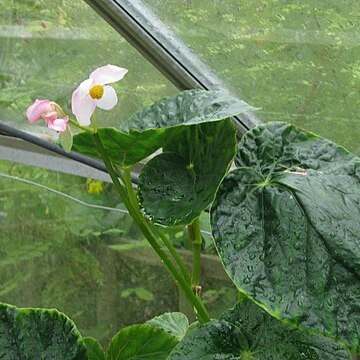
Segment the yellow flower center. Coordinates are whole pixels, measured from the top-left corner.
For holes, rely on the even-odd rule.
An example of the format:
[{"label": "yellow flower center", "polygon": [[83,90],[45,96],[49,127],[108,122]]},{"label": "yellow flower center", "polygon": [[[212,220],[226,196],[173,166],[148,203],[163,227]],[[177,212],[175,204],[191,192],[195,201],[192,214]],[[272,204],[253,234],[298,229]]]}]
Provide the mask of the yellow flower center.
[{"label": "yellow flower center", "polygon": [[94,99],[98,99],[102,98],[104,91],[104,89],[102,85],[96,85],[91,88],[89,93],[92,98]]}]

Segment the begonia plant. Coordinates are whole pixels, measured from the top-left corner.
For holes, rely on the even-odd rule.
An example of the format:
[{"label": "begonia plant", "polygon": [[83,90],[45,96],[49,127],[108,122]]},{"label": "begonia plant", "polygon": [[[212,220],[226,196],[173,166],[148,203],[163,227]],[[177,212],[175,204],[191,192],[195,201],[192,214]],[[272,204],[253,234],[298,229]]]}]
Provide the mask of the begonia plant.
[{"label": "begonia plant", "polygon": [[[238,143],[231,117],[254,109],[242,101],[221,91],[189,90],[172,97],[161,99],[136,113],[118,128],[96,127],[91,120],[96,107],[109,111],[118,101],[115,91],[109,84],[121,80],[128,70],[112,65],[106,65],[95,70],[72,94],[72,109],[75,119],[63,113],[60,106],[49,100],[36,100],[27,111],[28,120],[33,123],[42,118],[51,129],[71,136],[70,127],[80,130],[67,144],[68,149],[102,160],[122,201],[135,222],[194,309],[197,321],[190,325],[185,315],[180,313],[166,313],[147,322],[122,329],[115,335],[105,352],[95,339],[82,337],[71,320],[54,310],[36,309],[20,309],[4,304],[0,306],[0,359],[9,359],[145,359],[300,360],[351,360],[350,351],[360,353],[360,159],[334,143],[288,123],[278,122],[263,124],[245,133]],[[219,318],[212,320],[202,300],[201,261],[202,240],[199,216],[209,209],[214,243],[223,266],[241,295],[241,300]],[[165,227],[187,227],[192,246],[193,263],[190,271],[164,231]],[[140,174],[138,187],[134,187],[131,180],[131,168],[151,155]]]}]

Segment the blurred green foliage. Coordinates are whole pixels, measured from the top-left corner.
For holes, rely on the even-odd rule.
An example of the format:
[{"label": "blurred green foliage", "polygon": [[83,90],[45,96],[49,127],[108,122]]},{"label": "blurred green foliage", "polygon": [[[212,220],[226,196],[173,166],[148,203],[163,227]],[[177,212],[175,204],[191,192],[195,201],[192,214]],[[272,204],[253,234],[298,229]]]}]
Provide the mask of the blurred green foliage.
[{"label": "blurred green foliage", "polygon": [[253,106],[261,108],[256,114],[262,121],[289,121],[337,142],[360,156],[358,137],[360,131],[360,121],[358,115],[360,82],[360,2],[356,0],[302,0],[168,0],[165,7],[163,0],[144,0],[169,26],[237,94]]}]

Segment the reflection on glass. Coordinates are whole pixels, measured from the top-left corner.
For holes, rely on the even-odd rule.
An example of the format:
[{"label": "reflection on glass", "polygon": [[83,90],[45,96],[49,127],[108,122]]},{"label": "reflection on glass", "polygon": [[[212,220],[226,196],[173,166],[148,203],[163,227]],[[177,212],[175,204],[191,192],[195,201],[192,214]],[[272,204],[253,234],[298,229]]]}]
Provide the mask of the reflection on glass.
[{"label": "reflection on glass", "polygon": [[[136,111],[160,97],[177,93],[176,88],[170,83],[82,0],[48,0],[26,1],[1,0],[0,31],[0,120],[31,132],[39,134],[46,131],[43,126],[30,127],[26,122],[25,110],[36,98],[53,100],[64,106],[69,112],[71,94],[81,81],[87,79],[91,71],[100,66],[110,63],[129,69],[129,72],[123,80],[115,85],[119,100],[117,107],[111,111],[97,110],[96,115],[98,124],[118,125]],[[54,135],[48,131],[46,136]]]},{"label": "reflection on glass", "polygon": [[262,109],[256,113],[263,121],[290,121],[338,142],[360,155],[360,147],[358,139],[360,124],[358,113],[360,81],[360,2],[353,0],[340,1],[336,0],[324,1],[320,0],[298,1],[266,0],[255,1],[251,0],[240,1],[234,0],[168,0],[165,7],[163,0],[145,0],[148,6],[156,11],[159,17],[226,82],[231,89],[249,103]]}]

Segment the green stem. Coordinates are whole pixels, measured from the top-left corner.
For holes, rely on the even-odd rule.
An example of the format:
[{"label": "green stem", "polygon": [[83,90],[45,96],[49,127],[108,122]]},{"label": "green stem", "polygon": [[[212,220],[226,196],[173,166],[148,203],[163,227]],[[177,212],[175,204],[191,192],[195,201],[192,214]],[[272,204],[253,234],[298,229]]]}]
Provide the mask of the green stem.
[{"label": "green stem", "polygon": [[132,185],[131,173],[131,169],[132,168],[128,167],[124,169],[124,182],[128,192],[130,200],[134,208],[138,210],[139,212],[139,206],[136,193]]},{"label": "green stem", "polygon": [[201,296],[201,256],[202,238],[201,234],[200,221],[199,217],[193,221],[193,223],[188,226],[189,236],[192,243],[193,249],[192,278],[191,276],[192,284],[192,288],[197,297],[200,298]]},{"label": "green stem", "polygon": [[180,256],[174,247],[172,243],[168,238],[163,232],[161,229],[157,228],[156,230],[163,242],[173,257],[181,272],[184,278],[189,285],[191,284],[191,279],[188,271],[185,264]]},{"label": "green stem", "polygon": [[93,134],[93,130],[89,128],[87,128],[82,126],[77,122],[75,120],[69,119],[69,122],[76,127],[92,134]]},{"label": "green stem", "polygon": [[[188,284],[191,284],[190,276],[186,267],[182,259],[177,252],[172,243],[164,233],[161,228],[157,227],[155,230],[174,259],[180,270],[184,278]],[[139,206],[137,198],[136,193],[132,185],[131,174],[131,168],[129,167],[124,169],[125,173],[124,179],[126,187],[128,191],[129,197],[134,207],[139,211]]]},{"label": "green stem", "polygon": [[94,133],[94,139],[97,147],[107,169],[116,189],[129,212],[129,213],[137,224],[147,239],[154,250],[158,255],[167,269],[171,274],[177,284],[185,294],[190,302],[196,310],[200,322],[204,323],[210,321],[210,318],[208,313],[202,302],[197,298],[182,276],[178,272],[175,266],[161,247],[158,242],[145,218],[143,216],[141,212],[134,208],[125,188],[120,183],[117,175],[109,158],[103,146],[100,138],[98,134]]}]

